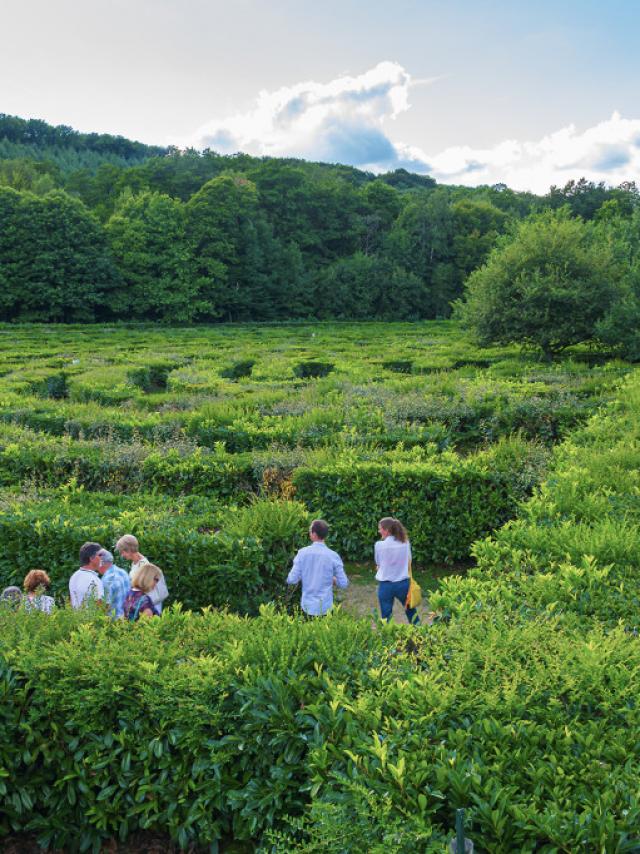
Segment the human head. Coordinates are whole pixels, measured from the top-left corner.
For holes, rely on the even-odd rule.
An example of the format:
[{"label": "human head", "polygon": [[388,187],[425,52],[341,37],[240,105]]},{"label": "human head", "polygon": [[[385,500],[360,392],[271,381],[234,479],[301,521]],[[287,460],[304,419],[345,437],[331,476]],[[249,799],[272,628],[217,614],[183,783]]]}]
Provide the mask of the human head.
[{"label": "human head", "polygon": [[20,588],[16,586],[9,586],[4,589],[0,595],[0,600],[14,604],[19,602],[21,598],[22,594]]},{"label": "human head", "polygon": [[310,538],[315,541],[324,541],[329,533],[329,526],[327,522],[321,519],[317,519],[311,522],[309,532]]},{"label": "human head", "polygon": [[115,548],[123,558],[128,559],[133,555],[138,554],[139,550],[139,543],[136,537],[130,534],[126,534],[119,539],[115,544]]},{"label": "human head", "polygon": [[408,542],[408,535],[406,530],[400,521],[393,517],[383,517],[378,524],[378,530],[382,537],[390,535],[400,542]]},{"label": "human head", "polygon": [[95,570],[99,569],[100,561],[99,553],[103,547],[99,544],[94,542],[86,542],[80,549],[79,558],[81,567],[89,567]]},{"label": "human head", "polygon": [[50,584],[50,579],[47,573],[42,570],[37,569],[28,572],[23,582],[23,586],[26,593],[33,593],[39,588],[44,589],[48,588]]},{"label": "human head", "polygon": [[149,593],[155,586],[159,579],[161,570],[155,564],[147,563],[138,569],[134,574],[132,578],[132,586],[145,593]]},{"label": "human head", "polygon": [[99,553],[101,561],[99,569],[100,573],[103,574],[112,566],[114,562],[114,558],[112,553],[106,549],[102,548]]}]

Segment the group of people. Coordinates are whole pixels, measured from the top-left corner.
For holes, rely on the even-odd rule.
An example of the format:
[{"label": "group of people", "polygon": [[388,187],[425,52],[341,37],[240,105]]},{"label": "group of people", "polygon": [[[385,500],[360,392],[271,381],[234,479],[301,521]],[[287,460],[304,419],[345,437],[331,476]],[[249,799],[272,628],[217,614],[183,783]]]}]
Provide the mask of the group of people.
[{"label": "group of people", "polygon": [[[304,613],[310,616],[322,616],[330,610],[333,604],[333,587],[346,588],[349,584],[341,557],[334,551],[328,548],[325,542],[330,527],[325,520],[314,520],[308,530],[312,545],[299,549],[287,578],[287,583],[293,585],[302,582],[301,607]],[[375,543],[374,556],[378,586],[378,600],[382,619],[390,622],[395,599],[404,607],[409,624],[420,623],[416,608],[409,605],[409,593],[411,581],[411,549],[407,531],[398,519],[386,516],[378,522],[379,541]]]},{"label": "group of people", "polygon": [[[125,535],[117,541],[115,548],[122,558],[131,562],[129,573],[115,564],[113,554],[97,542],[87,542],[80,548],[79,557],[80,568],[69,578],[70,605],[77,610],[91,601],[102,602],[112,617],[135,621],[142,616],[160,616],[162,604],[169,594],[163,571],[140,553],[138,540],[132,535]],[[16,586],[5,588],[1,595],[2,599],[17,604],[23,604],[26,610],[39,610],[50,614],[55,604],[53,597],[46,594],[50,584],[49,575],[42,570],[31,570],[23,580],[24,593]]]},{"label": "group of people", "polygon": [[[115,565],[113,554],[96,542],[87,542],[79,550],[80,565],[69,581],[70,602],[73,608],[80,608],[92,600],[102,602],[113,617],[136,621],[143,616],[158,616],[169,593],[163,571],[140,553],[138,539],[129,533],[118,540],[114,549],[132,565],[129,572]],[[349,583],[341,557],[325,544],[330,529],[326,521],[318,519],[312,522],[309,531],[311,545],[298,550],[287,578],[288,585],[301,584],[301,609],[307,616],[314,617],[324,615],[333,607],[333,587],[346,588]],[[380,540],[375,543],[374,554],[381,618],[387,621],[391,619],[394,601],[398,600],[404,608],[409,623],[418,624],[419,620],[416,608],[409,605],[409,594],[411,579],[411,549],[407,532],[400,521],[392,517],[384,517],[378,524]],[[51,580],[44,570],[34,569],[25,576],[22,592],[18,587],[8,587],[1,594],[2,599],[24,604],[25,609],[52,613],[54,598],[46,594]]]}]

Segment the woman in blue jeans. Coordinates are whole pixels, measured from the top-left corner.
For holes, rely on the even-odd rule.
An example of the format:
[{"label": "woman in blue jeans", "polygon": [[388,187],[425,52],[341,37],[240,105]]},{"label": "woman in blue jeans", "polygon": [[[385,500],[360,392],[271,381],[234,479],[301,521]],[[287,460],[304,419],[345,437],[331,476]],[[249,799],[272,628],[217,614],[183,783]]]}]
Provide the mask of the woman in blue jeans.
[{"label": "woman in blue jeans", "polygon": [[419,624],[417,609],[405,607],[409,589],[409,569],[411,558],[411,551],[407,533],[400,521],[391,517],[385,517],[377,524],[381,540],[375,543],[374,554],[377,569],[376,578],[379,582],[378,597],[382,620],[391,621],[394,599],[398,599],[404,607],[409,624]]}]

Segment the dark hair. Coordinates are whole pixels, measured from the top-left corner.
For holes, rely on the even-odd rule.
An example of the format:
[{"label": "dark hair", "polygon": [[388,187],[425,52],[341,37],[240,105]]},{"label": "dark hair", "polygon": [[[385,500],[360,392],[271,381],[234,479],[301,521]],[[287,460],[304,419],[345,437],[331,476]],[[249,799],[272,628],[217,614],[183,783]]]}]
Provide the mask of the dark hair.
[{"label": "dark hair", "polygon": [[102,550],[102,546],[100,544],[93,542],[86,542],[80,549],[79,554],[80,566],[85,566],[93,559],[96,554]]},{"label": "dark hair", "polygon": [[406,530],[402,524],[398,519],[391,517],[385,517],[379,521],[379,525],[386,531],[393,536],[400,542],[408,542],[408,535]]},{"label": "dark hair", "polygon": [[310,531],[316,534],[317,537],[322,540],[326,539],[329,531],[329,526],[327,522],[323,520],[317,519],[312,522],[310,527]]},{"label": "dark hair", "polygon": [[27,573],[23,583],[24,588],[27,593],[35,592],[39,588],[48,588],[50,584],[50,579],[47,573],[42,570],[36,569]]}]

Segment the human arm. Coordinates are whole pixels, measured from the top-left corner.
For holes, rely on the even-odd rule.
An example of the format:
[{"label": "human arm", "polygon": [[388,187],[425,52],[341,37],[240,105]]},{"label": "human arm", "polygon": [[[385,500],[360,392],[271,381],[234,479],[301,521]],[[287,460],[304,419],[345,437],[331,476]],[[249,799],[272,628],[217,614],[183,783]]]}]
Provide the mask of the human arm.
[{"label": "human arm", "polygon": [[139,616],[152,617],[159,616],[159,614],[155,607],[153,599],[150,594],[146,594],[141,600],[140,605],[140,609]]},{"label": "human arm", "polygon": [[302,575],[302,563],[300,559],[300,553],[298,553],[294,559],[292,568],[288,574],[286,583],[290,585],[294,585],[300,582]]},{"label": "human arm", "polygon": [[349,582],[345,572],[343,563],[340,557],[336,556],[337,558],[334,564],[334,583],[340,588],[345,588],[348,586]]}]

